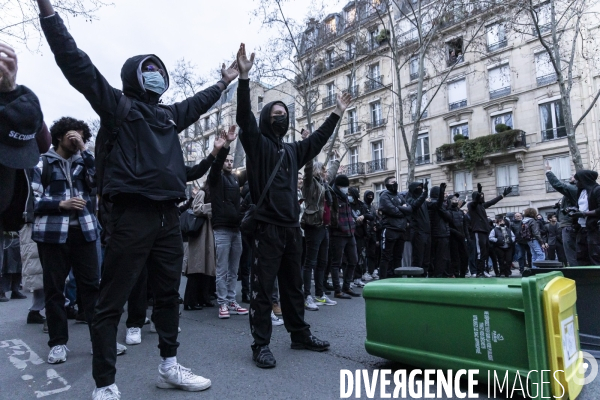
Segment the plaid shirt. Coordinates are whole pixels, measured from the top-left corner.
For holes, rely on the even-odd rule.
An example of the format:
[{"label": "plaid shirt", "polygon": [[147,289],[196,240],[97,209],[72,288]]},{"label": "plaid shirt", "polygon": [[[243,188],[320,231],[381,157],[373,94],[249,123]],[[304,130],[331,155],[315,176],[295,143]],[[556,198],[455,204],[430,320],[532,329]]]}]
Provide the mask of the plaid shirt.
[{"label": "plaid shirt", "polygon": [[[90,189],[95,186],[95,171],[93,155],[87,151],[73,156],[68,160],[64,160],[52,149],[43,156],[47,157],[50,173],[46,173],[50,178],[45,189],[42,184],[42,174],[43,163],[41,162],[35,167],[32,185],[36,199],[34,211],[35,215],[32,238],[35,242],[50,243],[65,243],[67,239],[71,213],[75,212],[84,237],[89,242],[95,241],[98,236],[97,221],[90,197]],[[73,197],[79,197],[88,202],[82,211],[71,211],[59,209],[59,203]],[[65,171],[70,167],[69,176]]]}]

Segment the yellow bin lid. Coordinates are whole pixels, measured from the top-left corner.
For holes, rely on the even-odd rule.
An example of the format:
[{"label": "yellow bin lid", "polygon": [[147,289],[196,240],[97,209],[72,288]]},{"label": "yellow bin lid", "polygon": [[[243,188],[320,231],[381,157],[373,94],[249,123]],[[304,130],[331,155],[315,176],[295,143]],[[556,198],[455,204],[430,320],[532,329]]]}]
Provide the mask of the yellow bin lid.
[{"label": "yellow bin lid", "polygon": [[578,321],[575,305],[577,300],[575,281],[564,277],[556,277],[547,284],[543,290],[543,299],[549,362],[552,373],[550,379],[553,395],[560,398],[574,400],[580,393],[582,389],[581,383],[583,367],[583,357],[580,349]]}]

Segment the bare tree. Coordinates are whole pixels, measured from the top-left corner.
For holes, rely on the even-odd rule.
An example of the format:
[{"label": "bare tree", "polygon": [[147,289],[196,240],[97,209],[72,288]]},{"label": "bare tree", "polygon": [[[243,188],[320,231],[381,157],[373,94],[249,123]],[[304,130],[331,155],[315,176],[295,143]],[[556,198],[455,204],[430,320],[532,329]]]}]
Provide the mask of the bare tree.
[{"label": "bare tree", "polygon": [[[41,38],[41,28],[39,24],[39,11],[35,0],[0,0],[0,41],[15,43],[20,43],[30,46],[33,38],[39,46]],[[113,4],[103,0],[54,0],[53,5],[54,9],[59,12],[64,16],[80,17],[90,21],[96,19],[96,13],[100,8]]]},{"label": "bare tree", "polygon": [[[598,53],[597,31],[591,32],[589,27],[596,27],[599,15],[598,11],[599,0],[549,0],[542,2],[530,0],[508,2],[513,11],[511,28],[514,32],[526,39],[536,38],[539,42],[543,50],[536,55],[536,66],[538,70],[538,85],[542,85],[557,82],[560,94],[560,112],[564,119],[564,132],[560,132],[560,128],[555,127],[544,131],[543,135],[550,135],[554,138],[566,135],[571,156],[576,170],[584,169],[581,153],[576,141],[576,131],[596,103],[600,95],[600,90],[590,93],[588,98],[582,92],[582,100],[588,100],[587,104],[582,105],[582,113],[578,120],[574,119],[571,94],[575,82],[580,79],[592,80],[592,76],[585,73],[598,68],[592,63],[597,59]],[[540,76],[539,70],[547,72]]]}]

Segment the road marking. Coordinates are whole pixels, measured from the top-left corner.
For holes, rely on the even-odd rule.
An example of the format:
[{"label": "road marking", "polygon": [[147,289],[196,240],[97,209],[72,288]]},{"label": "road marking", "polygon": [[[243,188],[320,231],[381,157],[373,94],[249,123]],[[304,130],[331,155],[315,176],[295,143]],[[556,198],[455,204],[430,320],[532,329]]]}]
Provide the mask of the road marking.
[{"label": "road marking", "polygon": [[[20,371],[24,372],[29,365],[38,366],[46,363],[21,339],[12,339],[10,340],[0,341],[0,349],[5,349],[7,355],[10,362]],[[28,371],[35,374],[24,374],[20,377],[24,382],[32,383],[27,386],[32,387],[36,382],[35,376],[39,377],[38,381],[43,382],[40,389],[47,389],[45,390],[35,390],[35,394],[37,398],[44,397],[67,391],[71,388],[66,379],[62,378],[54,369],[50,368],[45,370],[45,376],[40,377],[40,371]]]}]

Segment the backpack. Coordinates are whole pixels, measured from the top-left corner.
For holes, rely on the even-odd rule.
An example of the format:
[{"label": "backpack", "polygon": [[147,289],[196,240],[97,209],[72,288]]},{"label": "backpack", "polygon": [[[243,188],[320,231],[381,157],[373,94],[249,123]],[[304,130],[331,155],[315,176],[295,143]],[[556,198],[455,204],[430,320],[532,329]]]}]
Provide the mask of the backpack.
[{"label": "backpack", "polygon": [[98,193],[102,198],[103,182],[106,161],[113,147],[123,121],[126,117],[132,105],[132,100],[122,93],[116,109],[114,125],[111,128],[101,125],[96,139],[95,148],[95,158],[96,178]]},{"label": "backpack", "polygon": [[532,241],[534,238],[530,227],[529,224],[525,223],[522,223],[521,230],[521,236],[522,240],[528,241]]}]

